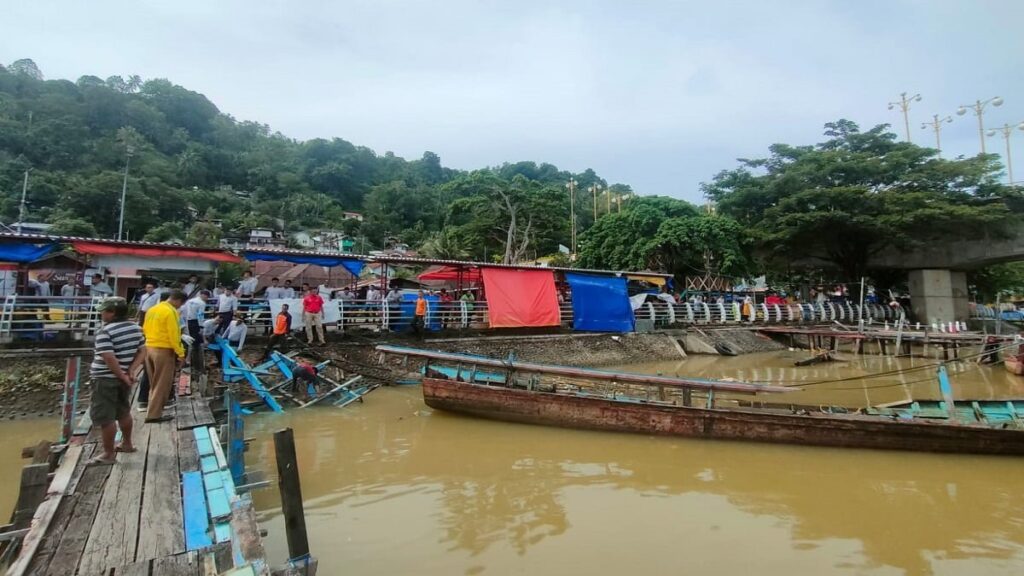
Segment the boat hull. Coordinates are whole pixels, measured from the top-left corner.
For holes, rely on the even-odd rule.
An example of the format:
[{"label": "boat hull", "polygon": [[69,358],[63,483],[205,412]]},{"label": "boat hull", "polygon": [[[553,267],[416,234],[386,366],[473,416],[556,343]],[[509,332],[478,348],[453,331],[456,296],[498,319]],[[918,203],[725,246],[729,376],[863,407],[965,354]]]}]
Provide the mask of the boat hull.
[{"label": "boat hull", "polygon": [[918,421],[905,421],[883,417],[859,415],[795,414],[748,409],[687,407],[533,391],[473,384],[448,380],[425,378],[423,382],[424,401],[432,408],[499,420],[561,427],[712,439],[721,439],[856,448],[1006,455],[1024,455],[1024,430]]}]

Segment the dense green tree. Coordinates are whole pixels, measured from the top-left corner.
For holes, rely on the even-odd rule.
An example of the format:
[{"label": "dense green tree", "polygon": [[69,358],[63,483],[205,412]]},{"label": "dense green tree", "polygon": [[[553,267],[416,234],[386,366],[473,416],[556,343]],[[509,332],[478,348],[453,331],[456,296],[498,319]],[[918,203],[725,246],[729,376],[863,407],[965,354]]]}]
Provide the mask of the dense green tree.
[{"label": "dense green tree", "polygon": [[862,133],[854,122],[842,120],[826,125],[826,141],[813,146],[773,145],[768,158],[742,161],[740,168],[720,173],[703,190],[716,203],[720,213],[732,217],[754,234],[760,255],[768,266],[783,268],[799,263],[832,265],[839,271],[838,279],[848,281],[867,274],[870,257],[886,249],[911,249],[932,241],[948,241],[999,234],[1011,219],[1006,199],[1015,194],[998,183],[999,167],[993,154],[953,160],[939,159],[935,150],[900,141],[883,125]]},{"label": "dense green tree", "polygon": [[647,268],[649,253],[648,244],[656,235],[662,223],[669,219],[692,217],[698,214],[696,207],[684,201],[666,197],[651,196],[631,199],[621,213],[615,212],[601,216],[593,227],[581,236],[578,257],[580,267],[598,269],[637,270]]},{"label": "dense green tree", "polygon": [[[521,162],[466,173],[444,167],[438,154],[428,151],[409,161],[389,152],[381,154],[339,138],[318,138],[299,143],[258,122],[241,122],[222,112],[204,96],[161,78],[144,80],[135,75],[82,76],[75,82],[42,79],[42,72],[26,59],[0,70],[0,217],[8,221],[17,218],[23,172],[30,170],[28,218],[70,226],[109,238],[116,236],[126,161],[128,170],[124,233],[127,238],[166,240],[183,236],[191,244],[214,245],[221,235],[243,236],[251,226],[289,230],[333,228],[366,238],[368,247],[380,247],[391,237],[438,252],[490,259],[529,259],[558,252],[558,246],[570,244],[568,179],[578,182],[574,203],[579,231],[594,226],[593,198],[586,188],[608,183],[591,169],[575,174],[545,163]],[[366,221],[344,220],[343,211],[362,212]],[[606,196],[600,212],[608,212]]]},{"label": "dense green tree", "polygon": [[751,238],[740,224],[731,218],[719,215],[700,215],[696,216],[670,218],[662,222],[653,238],[645,245],[645,256],[648,267],[669,271],[679,278],[707,273],[728,276],[744,276],[754,271],[751,255]]}]

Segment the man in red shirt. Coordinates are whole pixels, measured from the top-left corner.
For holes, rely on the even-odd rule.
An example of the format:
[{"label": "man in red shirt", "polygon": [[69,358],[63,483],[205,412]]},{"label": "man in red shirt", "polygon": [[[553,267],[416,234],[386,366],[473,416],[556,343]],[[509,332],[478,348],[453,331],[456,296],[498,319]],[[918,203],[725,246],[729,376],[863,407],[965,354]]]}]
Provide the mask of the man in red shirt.
[{"label": "man in red shirt", "polygon": [[316,328],[321,344],[326,344],[323,323],[323,312],[324,302],[322,298],[314,287],[310,287],[307,292],[302,301],[303,309],[303,322],[305,327],[308,343],[314,345],[314,326]]}]

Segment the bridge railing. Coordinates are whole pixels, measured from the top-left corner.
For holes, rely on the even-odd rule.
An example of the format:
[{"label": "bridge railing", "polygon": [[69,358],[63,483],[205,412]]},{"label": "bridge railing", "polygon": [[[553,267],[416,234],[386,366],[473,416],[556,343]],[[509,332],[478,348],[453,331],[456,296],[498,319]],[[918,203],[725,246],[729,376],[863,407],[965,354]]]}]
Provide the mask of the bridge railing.
[{"label": "bridge railing", "polygon": [[[888,306],[865,304],[862,311],[860,305],[847,303],[753,305],[744,316],[740,303],[670,303],[646,302],[633,312],[637,319],[653,321],[654,327],[664,327],[792,324],[857,323],[862,315],[867,322],[894,321],[899,312]],[[85,297],[46,297],[6,296],[0,308],[0,341],[91,340],[102,322],[95,306],[100,299]],[[407,329],[412,320],[412,305],[392,302],[357,300],[329,300],[325,303],[330,321],[324,324],[328,331],[366,330],[381,332]],[[454,301],[445,303],[430,302],[426,322],[429,329],[442,328],[448,330],[488,329],[491,323],[487,301]],[[242,300],[236,314],[245,317],[252,335],[269,334],[273,323],[270,303],[265,300]],[[569,329],[573,327],[573,310],[571,301],[559,304],[562,328]],[[216,316],[216,303],[211,300],[203,314],[207,318]],[[975,313],[995,315],[988,307],[978,306]],[[301,308],[292,311],[293,316],[301,316]]]}]

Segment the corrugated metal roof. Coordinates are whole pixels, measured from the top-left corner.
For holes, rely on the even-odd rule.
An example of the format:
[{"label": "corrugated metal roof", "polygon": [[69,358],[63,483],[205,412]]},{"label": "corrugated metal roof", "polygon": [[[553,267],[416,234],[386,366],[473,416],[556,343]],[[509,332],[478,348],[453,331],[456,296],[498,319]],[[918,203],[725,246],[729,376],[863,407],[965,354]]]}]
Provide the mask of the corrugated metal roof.
[{"label": "corrugated metal roof", "polygon": [[[289,255],[343,258],[362,261],[368,263],[419,265],[438,265],[499,268],[529,270],[545,269],[554,271],[619,275],[645,275],[669,278],[671,274],[648,271],[607,270],[558,267],[480,262],[412,257],[384,256],[373,256],[332,251],[316,251],[285,249],[242,249],[236,252],[244,257],[244,252],[251,252],[272,255],[279,254],[283,256]],[[163,243],[136,241],[123,241],[83,237],[33,234],[0,233],[0,240],[7,239],[42,242],[54,242],[69,243],[79,241],[100,243],[130,247],[150,247],[169,248],[178,247],[213,253],[223,253],[232,251],[221,248],[200,248]]]},{"label": "corrugated metal roof", "polygon": [[6,239],[19,240],[30,242],[53,242],[62,243],[87,242],[129,247],[150,247],[172,249],[176,248],[202,252],[219,253],[230,252],[222,248],[205,248],[186,246],[178,244],[136,241],[121,241],[109,239],[68,236],[33,234],[0,233],[0,240]]}]

